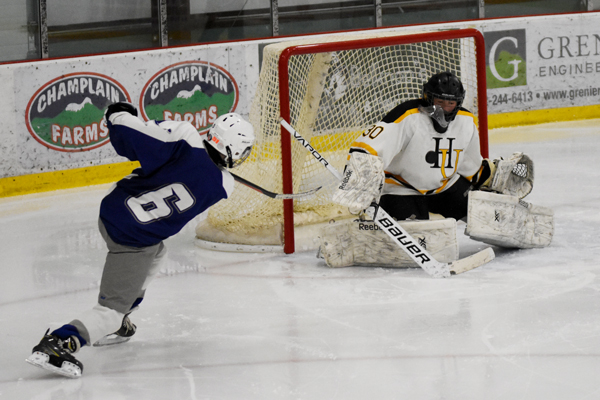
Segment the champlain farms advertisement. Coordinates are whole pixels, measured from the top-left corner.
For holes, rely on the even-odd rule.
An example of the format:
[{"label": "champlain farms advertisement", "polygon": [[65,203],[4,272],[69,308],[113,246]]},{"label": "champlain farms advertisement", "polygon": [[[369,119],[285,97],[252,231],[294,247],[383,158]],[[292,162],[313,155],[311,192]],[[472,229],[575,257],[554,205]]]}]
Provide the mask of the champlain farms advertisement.
[{"label": "champlain farms advertisement", "polygon": [[[193,124],[201,135],[205,134],[217,117],[228,112],[237,112],[247,118],[258,83],[263,49],[266,44],[297,39],[283,38],[213,44],[176,48],[0,65],[0,111],[3,122],[2,139],[0,149],[0,178],[106,164],[124,161],[112,148],[103,116],[108,105],[117,101],[129,101],[140,110],[140,117],[145,120],[186,120]],[[383,29],[378,32],[407,32],[474,28],[482,32],[485,40],[485,61],[488,114],[600,105],[600,13],[589,13],[474,21]],[[413,76],[420,73],[408,64],[394,76]],[[349,87],[350,82],[335,81],[337,89]],[[393,100],[381,99],[382,103]]]}]

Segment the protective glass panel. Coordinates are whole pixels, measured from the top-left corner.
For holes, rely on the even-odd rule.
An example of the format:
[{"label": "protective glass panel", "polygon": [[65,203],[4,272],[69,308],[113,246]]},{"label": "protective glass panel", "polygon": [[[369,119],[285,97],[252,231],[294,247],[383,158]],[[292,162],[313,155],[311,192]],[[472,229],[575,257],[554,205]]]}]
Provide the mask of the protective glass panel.
[{"label": "protective glass panel", "polygon": [[39,58],[39,41],[37,19],[37,2],[29,0],[25,1],[19,0],[3,0],[0,15],[0,62]]},{"label": "protective glass panel", "polygon": [[[217,1],[197,0],[190,0],[190,14],[187,22],[191,43],[220,41],[225,40],[236,40],[250,38],[268,37],[272,35],[271,14],[271,0],[221,0]],[[180,21],[172,28],[172,23],[168,24],[170,30],[184,25],[184,21]]]},{"label": "protective glass panel", "polygon": [[517,3],[513,1],[503,0],[485,0],[485,18],[529,15],[546,14],[583,11],[587,10],[587,0],[536,0],[532,1],[522,0]]},{"label": "protective glass panel", "polygon": [[375,27],[375,12],[373,0],[345,0],[334,2],[326,0],[279,0],[279,35],[294,35],[323,32],[329,32],[370,28]]},{"label": "protective glass panel", "polygon": [[473,0],[466,1],[462,0],[428,1],[410,1],[382,0],[382,26],[388,26],[418,24],[471,19],[475,19],[479,18],[479,0]]},{"label": "protective glass panel", "polygon": [[138,0],[111,2],[92,0],[56,0],[47,2],[49,57],[56,57],[140,49],[158,46],[158,27],[153,21],[157,21],[156,1]]}]

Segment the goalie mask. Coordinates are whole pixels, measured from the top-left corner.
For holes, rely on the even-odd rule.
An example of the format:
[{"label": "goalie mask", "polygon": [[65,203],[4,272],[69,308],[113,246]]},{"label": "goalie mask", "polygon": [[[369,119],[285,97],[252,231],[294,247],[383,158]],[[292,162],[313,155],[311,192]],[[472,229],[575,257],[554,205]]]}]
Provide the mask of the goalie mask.
[{"label": "goalie mask", "polygon": [[254,130],[251,124],[242,118],[239,114],[233,113],[227,113],[219,117],[206,135],[205,142],[205,147],[210,157],[217,165],[228,168],[233,168],[239,166],[249,155],[255,140]]},{"label": "goalie mask", "polygon": [[[431,119],[437,132],[442,133],[446,131],[449,124],[456,116],[465,96],[465,91],[461,82],[452,72],[443,72],[432,76],[424,85],[422,98],[427,102],[427,107],[421,107],[420,110],[428,115]],[[452,111],[445,111],[441,106],[433,104],[436,99],[455,101],[456,105]]]}]

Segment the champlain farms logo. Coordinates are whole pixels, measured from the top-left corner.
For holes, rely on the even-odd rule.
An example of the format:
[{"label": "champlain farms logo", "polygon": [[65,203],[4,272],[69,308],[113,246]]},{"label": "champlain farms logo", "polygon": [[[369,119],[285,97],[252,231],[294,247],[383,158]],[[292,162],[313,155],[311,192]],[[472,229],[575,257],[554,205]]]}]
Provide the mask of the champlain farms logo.
[{"label": "champlain farms logo", "polygon": [[43,145],[53,150],[69,152],[85,151],[97,148],[109,142],[108,128],[103,117],[105,109],[112,103],[120,101],[131,101],[130,97],[124,87],[112,78],[101,74],[88,72],[78,72],[61,76],[47,83],[37,90],[28,103],[25,115],[26,123],[28,129],[33,138]]},{"label": "champlain farms logo", "polygon": [[234,111],[237,106],[239,98],[239,90],[236,82],[232,75],[222,67],[211,63],[200,61],[188,61],[171,65],[163,69],[153,76],[144,86],[140,99],[140,108],[142,116],[147,120],[162,120],[189,121],[202,134],[207,132],[214,121],[221,115]]}]

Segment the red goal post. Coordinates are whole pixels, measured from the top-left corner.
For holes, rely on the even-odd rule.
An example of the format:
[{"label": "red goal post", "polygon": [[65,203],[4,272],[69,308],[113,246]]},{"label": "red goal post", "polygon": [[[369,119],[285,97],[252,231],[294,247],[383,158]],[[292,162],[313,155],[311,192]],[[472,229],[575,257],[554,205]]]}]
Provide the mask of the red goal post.
[{"label": "red goal post", "polygon": [[[281,118],[290,123],[289,65],[290,58],[296,55],[331,52],[347,50],[354,50],[363,48],[388,46],[444,40],[468,38],[474,38],[476,53],[477,91],[477,102],[481,152],[484,158],[488,157],[488,136],[486,82],[485,47],[483,35],[477,29],[459,29],[448,31],[440,31],[400,36],[393,36],[381,38],[374,38],[337,42],[298,45],[286,48],[281,54],[279,61],[279,85]],[[291,154],[291,136],[282,126],[281,129],[282,173],[283,185],[283,193],[293,193],[293,184]],[[294,233],[294,223],[293,200],[284,200],[284,252],[288,254],[295,252]]]}]

